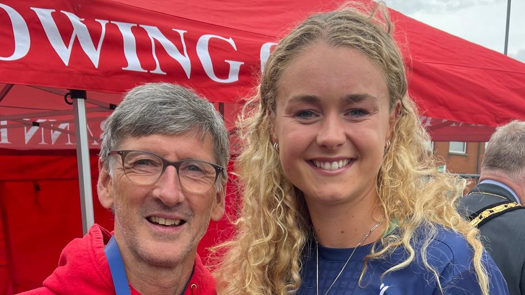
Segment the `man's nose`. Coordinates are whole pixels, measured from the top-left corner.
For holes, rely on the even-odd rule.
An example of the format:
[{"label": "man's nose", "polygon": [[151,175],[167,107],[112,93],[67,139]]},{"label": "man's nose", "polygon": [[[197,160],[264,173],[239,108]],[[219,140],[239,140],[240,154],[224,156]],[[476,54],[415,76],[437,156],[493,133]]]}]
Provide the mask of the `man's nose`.
[{"label": "man's nose", "polygon": [[168,166],[155,185],[153,196],[157,198],[163,202],[167,206],[173,206],[180,202],[184,201],[185,197],[181,186],[176,168],[172,166]]}]

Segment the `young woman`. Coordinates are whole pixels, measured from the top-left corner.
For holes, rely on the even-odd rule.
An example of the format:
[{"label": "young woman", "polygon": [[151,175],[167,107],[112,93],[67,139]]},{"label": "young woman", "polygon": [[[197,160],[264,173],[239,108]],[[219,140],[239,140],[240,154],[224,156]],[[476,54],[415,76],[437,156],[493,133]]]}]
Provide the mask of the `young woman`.
[{"label": "young woman", "polygon": [[407,82],[402,58],[391,36],[391,26],[385,7],[378,5],[369,12],[360,6],[312,16],[296,28],[280,42],[266,64],[257,96],[251,103],[255,108],[242,127],[245,144],[244,150],[238,159],[238,172],[243,191],[243,209],[237,223],[237,237],[225,245],[228,251],[221,266],[217,271],[219,294],[418,294],[508,294],[506,284],[491,258],[486,255],[478,237],[478,232],[456,213],[454,203],[463,191],[464,183],[449,174],[437,172],[423,144],[430,139],[419,122],[414,104],[407,94]]}]

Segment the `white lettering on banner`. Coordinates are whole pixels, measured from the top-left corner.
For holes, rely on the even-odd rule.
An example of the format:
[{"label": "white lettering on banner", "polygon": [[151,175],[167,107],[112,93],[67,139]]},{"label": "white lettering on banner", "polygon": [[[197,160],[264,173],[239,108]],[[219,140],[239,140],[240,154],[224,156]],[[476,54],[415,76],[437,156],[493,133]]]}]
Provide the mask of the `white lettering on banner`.
[{"label": "white lettering on banner", "polygon": [[141,67],[140,61],[137,54],[136,41],[134,36],[131,30],[132,27],[136,27],[138,25],[128,23],[111,21],[111,23],[116,24],[119,29],[123,38],[124,52],[126,60],[129,64],[121,70],[124,70],[142,72],[148,72]]},{"label": "white lettering on banner", "polygon": [[[44,138],[44,130],[42,127],[41,130],[38,126],[31,126],[28,132],[27,127],[24,127],[24,134],[25,144],[27,145],[28,143],[35,134],[40,129],[41,133],[41,142],[38,144],[43,145],[47,145]],[[41,123],[47,121],[44,119],[40,119],[36,120],[37,123]],[[31,121],[28,119],[23,119],[26,121]]]},{"label": "white lettering on banner", "polygon": [[209,78],[216,82],[223,83],[230,83],[238,81],[239,77],[240,66],[245,63],[239,61],[225,60],[230,66],[228,77],[227,79],[221,79],[216,76],[214,71],[212,62],[211,57],[209,51],[209,42],[211,38],[216,38],[228,42],[232,46],[235,51],[237,51],[236,45],[232,38],[227,39],[220,36],[207,34],[200,37],[197,43],[197,54],[202,64],[205,71]]},{"label": "white lettering on banner", "polygon": [[[35,22],[35,16],[44,30],[44,35],[38,30],[32,33],[41,34],[38,39],[45,37],[53,49],[66,67],[76,60],[74,57],[77,51],[72,48],[80,43],[81,49],[97,70],[100,66],[102,53],[103,43],[114,36],[109,30],[118,30],[122,37],[122,49],[127,65],[123,64],[116,65],[120,70],[163,75],[167,75],[170,70],[164,71],[161,67],[166,67],[165,54],[158,56],[159,44],[170,57],[181,66],[187,78],[191,79],[192,62],[188,54],[187,45],[187,31],[173,28],[171,29],[172,35],[166,35],[156,26],[98,19],[88,21],[70,12],[54,9],[28,7],[35,15],[31,17],[31,22]],[[196,41],[196,53],[208,78],[217,83],[233,83],[239,81],[241,66],[246,63],[235,58],[218,61],[212,59],[214,46],[211,42],[225,42],[231,46],[233,54],[237,54],[237,44],[233,38],[227,38],[213,34],[202,34]],[[26,57],[31,47],[28,23],[16,10],[0,2],[0,9],[6,11],[12,26],[14,37],[14,53],[9,56],[0,56],[0,60],[11,61]],[[155,69],[145,69],[140,58],[144,56],[144,52],[139,51],[138,42],[145,39],[137,39],[136,33],[138,28],[143,29],[150,39],[151,45],[151,53],[155,63]],[[272,48],[276,43],[271,42],[263,44],[260,48],[260,63],[262,71]],[[218,62],[225,62],[229,65],[227,77],[223,77],[221,72],[217,72],[217,66]],[[100,32],[100,37],[95,45],[96,38],[91,37],[93,32]],[[117,27],[107,26],[109,22]],[[27,135],[33,136],[31,129]],[[179,40],[173,40],[173,36],[177,39],[177,33]],[[118,41],[111,44],[120,44]],[[62,34],[67,34],[64,38]]]},{"label": "white lettering on banner", "polygon": [[0,60],[11,61],[19,59],[24,57],[28,52],[30,48],[30,36],[27,24],[21,15],[16,11],[12,8],[4,4],[0,3],[0,8],[4,9],[7,13],[11,21],[13,31],[15,47],[14,45],[14,51],[12,55],[8,57],[4,57],[0,56]]},{"label": "white lettering on banner", "polygon": [[187,53],[186,45],[184,39],[184,34],[186,31],[182,30],[172,29],[178,33],[179,33],[183,47],[184,55],[182,55],[175,45],[162,34],[160,30],[156,27],[144,25],[140,25],[140,27],[144,28],[148,34],[151,41],[152,49],[152,54],[154,58],[156,65],[156,69],[149,73],[162,74],[166,75],[166,72],[162,71],[155,51],[155,40],[157,40],[164,48],[169,55],[180,63],[184,70],[188,79],[190,79],[191,69],[191,63]]},{"label": "white lettering on banner", "polygon": [[[62,133],[61,131],[51,129],[50,132],[52,143],[51,143],[53,146],[58,138]],[[58,129],[68,130],[69,132],[69,123],[61,123],[63,124],[59,124]],[[66,141],[65,145],[73,145],[73,143],[71,141],[71,137],[70,133],[68,133],[66,134],[67,138],[67,143]],[[53,126],[53,124],[50,125]]]},{"label": "white lettering on banner", "polygon": [[[7,128],[0,128],[0,144],[11,144],[8,139],[8,135]],[[0,126],[5,125],[3,126],[7,125],[7,121],[0,121]]]},{"label": "white lettering on banner", "polygon": [[[453,127],[461,127],[463,124],[463,122],[455,122],[450,125]],[[447,120],[442,121],[444,122]]]},{"label": "white lettering on banner", "polygon": [[260,55],[261,73],[264,72],[264,68],[267,61],[270,55],[271,49],[271,47],[276,45],[278,44],[273,42],[270,42],[266,43],[261,46]]},{"label": "white lettering on banner", "polygon": [[[92,137],[94,138],[95,136],[91,130],[89,126],[89,124],[87,124],[86,127],[88,132],[91,136]],[[98,145],[100,144],[96,141],[98,140],[93,140],[92,145]]]},{"label": "white lettering on banner", "polygon": [[63,11],[60,12],[67,16],[73,27],[73,31],[68,46],[66,46],[60,34],[57,26],[51,14],[56,11],[51,9],[31,8],[36,13],[52,46],[55,50],[66,66],[68,65],[75,38],[78,38],[80,45],[95,67],[98,68],[101,46],[104,40],[107,20],[94,19],[101,24],[102,29],[99,41],[96,50],[86,25],[81,22],[84,20],[71,13]]},{"label": "white lettering on banner", "polygon": [[[105,128],[106,120],[108,119],[101,121],[99,125],[100,130],[103,132],[104,132]],[[102,132],[100,138],[101,140],[102,138]]]},{"label": "white lettering on banner", "polygon": [[[53,119],[28,119],[23,120],[27,122],[48,123],[46,124],[40,124],[40,126],[28,126],[24,127],[24,144],[20,144],[21,139],[19,131],[21,128],[15,128],[11,129],[5,128],[0,128],[0,144],[14,144],[16,148],[23,145],[28,146],[36,145],[34,138],[35,139],[40,140],[39,145],[48,145],[46,148],[55,148],[53,146],[73,146],[76,144],[72,137],[74,133],[71,130],[71,123],[68,122],[58,123]],[[99,146],[100,144],[99,140],[102,135],[102,130],[98,130],[99,125],[98,124],[94,126],[96,132],[96,136],[88,123],[86,126],[89,136],[93,139],[90,143],[91,146]],[[16,141],[10,143],[7,139],[8,130],[11,130]],[[0,121],[0,126],[7,125],[7,121]],[[59,139],[63,133],[67,138],[60,140]],[[51,145],[48,144],[50,139]],[[103,123],[99,123],[101,127]],[[36,135],[39,134],[40,138]]]},{"label": "white lettering on banner", "polygon": [[425,127],[427,127],[431,126],[432,117],[431,119],[431,117],[421,116],[420,119],[421,124]]}]

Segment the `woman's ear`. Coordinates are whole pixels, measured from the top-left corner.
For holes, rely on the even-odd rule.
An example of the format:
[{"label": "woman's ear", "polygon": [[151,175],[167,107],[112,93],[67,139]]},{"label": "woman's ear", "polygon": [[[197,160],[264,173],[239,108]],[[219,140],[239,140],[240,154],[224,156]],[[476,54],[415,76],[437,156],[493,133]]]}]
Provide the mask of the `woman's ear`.
[{"label": "woman's ear", "polygon": [[397,121],[397,119],[401,111],[401,106],[402,108],[401,101],[399,100],[397,100],[394,106],[391,111],[391,113],[389,117],[389,125],[388,129],[387,140],[390,140],[394,131],[395,125]]},{"label": "woman's ear", "polygon": [[276,120],[275,116],[275,112],[271,111],[269,115],[268,123],[270,132],[270,139],[272,144],[278,143],[278,139],[276,130],[276,126],[275,122]]}]

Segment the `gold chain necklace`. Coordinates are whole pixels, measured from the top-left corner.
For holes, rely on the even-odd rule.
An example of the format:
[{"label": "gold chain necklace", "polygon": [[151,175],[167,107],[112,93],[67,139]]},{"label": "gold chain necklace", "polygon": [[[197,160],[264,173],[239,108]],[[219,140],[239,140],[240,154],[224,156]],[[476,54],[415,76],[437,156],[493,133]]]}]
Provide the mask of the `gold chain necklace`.
[{"label": "gold chain necklace", "polygon": [[[340,271],[336,277],[327,290],[323,295],[327,295],[344,270],[354,254],[356,250],[367,239],[377,227],[379,227],[382,222],[383,222],[384,218],[379,221],[364,235],[362,239],[355,247],[351,253]],[[319,295],[319,286],[318,279],[319,275],[318,250],[318,242],[316,238],[316,289],[316,294]]]},{"label": "gold chain necklace", "polygon": [[506,200],[507,200],[507,198],[501,195],[487,192],[481,191],[472,191],[467,194],[467,195],[476,194],[487,195],[499,198]]}]

